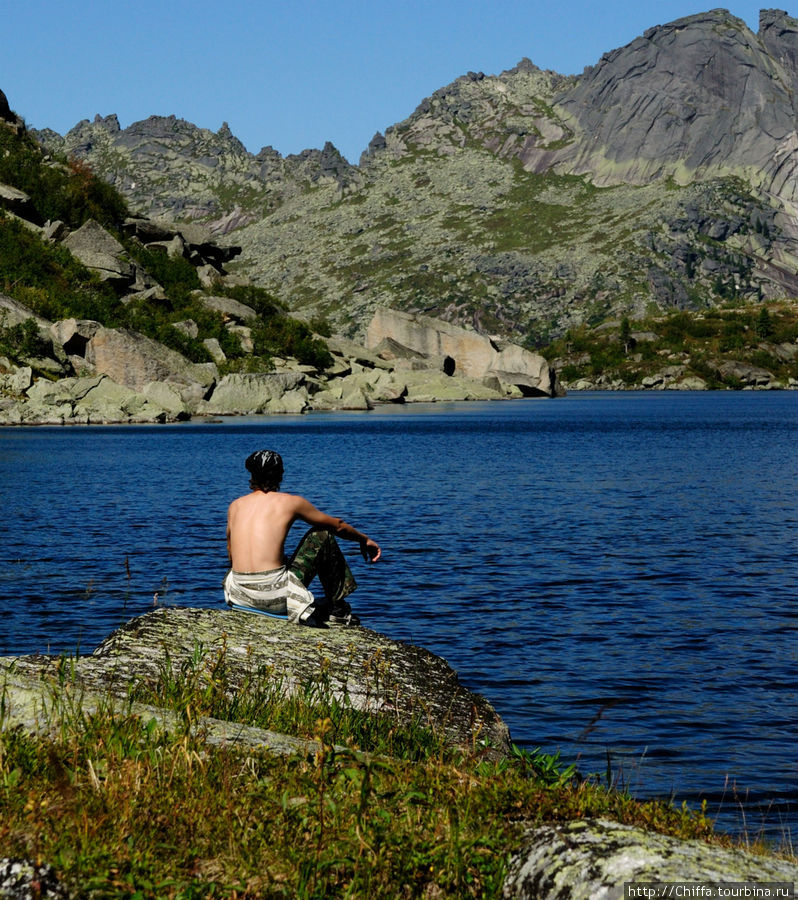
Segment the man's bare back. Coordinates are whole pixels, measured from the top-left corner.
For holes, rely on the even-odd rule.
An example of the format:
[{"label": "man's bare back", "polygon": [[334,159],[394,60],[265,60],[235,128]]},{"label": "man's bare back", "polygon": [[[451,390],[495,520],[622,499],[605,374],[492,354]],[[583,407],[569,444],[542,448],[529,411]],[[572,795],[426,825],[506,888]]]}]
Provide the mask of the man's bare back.
[{"label": "man's bare back", "polygon": [[[276,451],[263,449],[252,454],[244,462],[250,477],[251,493],[238,498],[229,505],[227,523],[227,542],[231,568],[224,581],[225,599],[229,606],[268,610],[270,614],[287,616],[290,621],[327,625],[360,625],[360,619],[345,599],[358,585],[336,541],[337,536],[358,543],[363,557],[373,562],[381,558],[380,546],[364,534],[342,520],[325,514],[303,497],[279,491],[284,472],[282,457]],[[290,560],[285,559],[285,542],[292,525],[299,519],[312,526],[300,541]],[[317,576],[324,594],[319,600],[307,589]]]},{"label": "man's bare back", "polygon": [[327,529],[336,536],[359,543],[364,557],[374,562],[380,558],[381,552],[377,544],[342,520],[323,513],[303,497],[278,491],[254,491],[233,501],[229,506],[227,530],[228,551],[233,570],[242,573],[270,571],[286,565],[284,544],[291,527],[295,521],[301,520],[312,526]]}]

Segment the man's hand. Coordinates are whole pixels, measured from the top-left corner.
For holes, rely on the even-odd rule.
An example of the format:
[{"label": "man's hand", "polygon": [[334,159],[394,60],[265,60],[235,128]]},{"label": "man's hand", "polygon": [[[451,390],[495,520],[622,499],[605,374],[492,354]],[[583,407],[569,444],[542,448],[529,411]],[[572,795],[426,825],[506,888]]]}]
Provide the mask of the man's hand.
[{"label": "man's hand", "polygon": [[375,562],[381,558],[381,549],[377,543],[371,539],[367,538],[360,543],[360,549],[364,559],[371,562]]}]

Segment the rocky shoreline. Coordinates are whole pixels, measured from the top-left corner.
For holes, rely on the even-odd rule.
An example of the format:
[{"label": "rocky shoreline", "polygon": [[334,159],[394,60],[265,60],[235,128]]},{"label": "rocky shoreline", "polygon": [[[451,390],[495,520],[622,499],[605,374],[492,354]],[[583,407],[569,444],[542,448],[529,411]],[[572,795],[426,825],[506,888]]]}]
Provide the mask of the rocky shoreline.
[{"label": "rocky shoreline", "polygon": [[[16,365],[0,357],[0,425],[35,425],[159,423],[240,415],[300,414],[312,411],[369,410],[378,404],[450,401],[496,400],[526,396],[557,396],[563,393],[545,360],[518,347],[497,349],[491,340],[463,330],[464,335],[483,344],[487,358],[482,375],[447,371],[456,361],[447,353],[431,357],[388,338],[372,351],[340,337],[326,340],[335,362],[324,371],[291,359],[276,359],[274,371],[221,374],[216,363],[195,364],[145,336],[127,330],[106,328],[94,321],[71,319],[54,323],[39,322],[56,349],[52,360],[31,360],[29,365]],[[30,316],[14,302],[0,296],[0,309],[11,310],[19,322]],[[53,370],[58,366],[76,374],[48,379],[41,370]],[[491,368],[490,358],[500,365],[514,364],[515,372]]]},{"label": "rocky shoreline", "polygon": [[[221,319],[224,331],[245,356],[229,361],[216,337],[201,340],[208,362],[192,362],[177,350],[132,329],[108,327],[100,320],[69,318],[50,322],[16,299],[0,294],[0,332],[27,328],[40,349],[37,357],[12,359],[0,355],[0,425],[156,423],[232,415],[297,414],[313,410],[367,410],[380,403],[499,399],[526,396],[554,397],[563,394],[555,372],[542,357],[515,345],[434,319],[381,308],[369,324],[367,347],[343,337],[316,338],[328,348],[332,364],[310,366],[290,357],[266,360],[254,354],[253,332],[263,323],[256,309],[227,295],[223,289],[250,286],[246,280],[228,275],[224,266],[240,252],[238,247],[219,247],[204,228],[129,217],[121,227],[128,239],[146,250],[193,266],[202,288],[192,291],[196,309]],[[140,303],[170,305],[164,287],[135,260],[115,236],[92,218],[72,232],[61,222],[42,222],[25,193],[0,183],[0,208],[48,243],[61,246],[115,293],[121,306]],[[170,325],[189,340],[198,341],[200,330],[197,322],[189,318]]]}]

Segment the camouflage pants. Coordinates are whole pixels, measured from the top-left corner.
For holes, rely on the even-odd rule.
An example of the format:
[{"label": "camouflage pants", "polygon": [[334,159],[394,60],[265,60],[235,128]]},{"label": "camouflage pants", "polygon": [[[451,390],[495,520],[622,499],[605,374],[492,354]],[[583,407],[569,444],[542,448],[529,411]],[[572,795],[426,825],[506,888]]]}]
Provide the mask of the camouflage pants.
[{"label": "camouflage pants", "polygon": [[308,587],[315,576],[318,576],[331,611],[337,615],[350,613],[351,607],[344,600],[358,585],[333,535],[325,529],[312,528],[302,538],[288,564],[289,569]]}]

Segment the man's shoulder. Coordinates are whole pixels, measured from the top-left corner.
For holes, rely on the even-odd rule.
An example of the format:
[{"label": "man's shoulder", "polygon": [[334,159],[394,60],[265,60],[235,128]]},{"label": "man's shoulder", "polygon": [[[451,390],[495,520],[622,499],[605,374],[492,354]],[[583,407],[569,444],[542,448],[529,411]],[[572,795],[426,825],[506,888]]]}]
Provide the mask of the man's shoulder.
[{"label": "man's shoulder", "polygon": [[308,501],[303,496],[281,491],[282,492],[277,492],[275,496],[279,498],[279,502],[292,506],[296,506],[308,503]]}]

